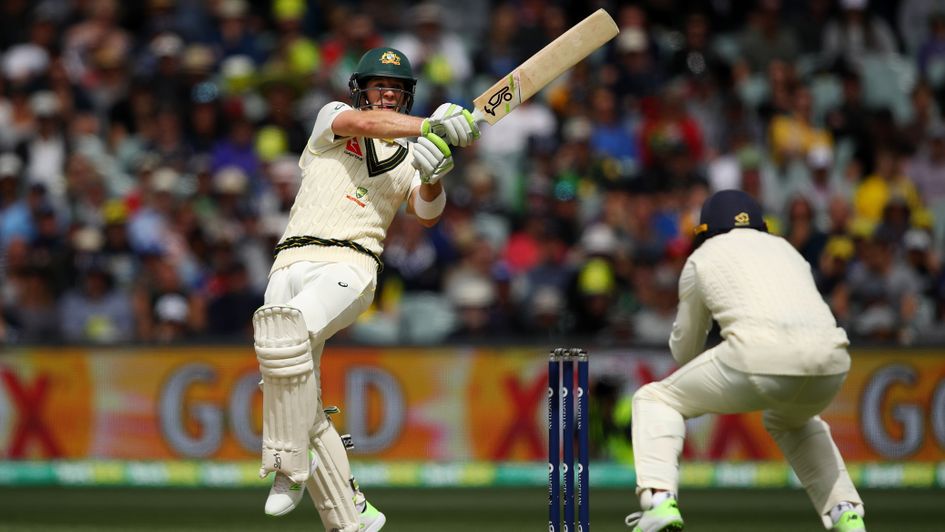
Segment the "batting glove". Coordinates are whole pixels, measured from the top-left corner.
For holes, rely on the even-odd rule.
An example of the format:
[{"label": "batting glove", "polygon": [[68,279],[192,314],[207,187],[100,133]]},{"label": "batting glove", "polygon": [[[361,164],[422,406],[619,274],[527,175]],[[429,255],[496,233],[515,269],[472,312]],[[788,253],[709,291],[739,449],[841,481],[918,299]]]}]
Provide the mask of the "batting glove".
[{"label": "batting glove", "polygon": [[457,104],[445,103],[438,107],[431,117],[424,120],[421,126],[421,135],[433,133],[446,140],[450,145],[462,147],[466,147],[480,137],[480,131],[471,113]]},{"label": "batting glove", "polygon": [[422,184],[435,184],[446,174],[453,169],[454,163],[449,146],[444,139],[433,133],[428,133],[418,139],[414,145],[412,165],[418,170]]}]

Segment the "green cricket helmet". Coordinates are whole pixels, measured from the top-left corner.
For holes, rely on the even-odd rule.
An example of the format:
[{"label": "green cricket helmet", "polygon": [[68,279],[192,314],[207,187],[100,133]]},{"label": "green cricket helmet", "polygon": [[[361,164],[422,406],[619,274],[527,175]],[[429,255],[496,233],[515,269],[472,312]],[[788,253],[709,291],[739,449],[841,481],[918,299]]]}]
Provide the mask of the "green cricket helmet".
[{"label": "green cricket helmet", "polygon": [[394,89],[404,93],[397,111],[403,113],[409,113],[412,107],[416,82],[411,66],[406,56],[398,50],[388,47],[370,49],[363,55],[349,80],[349,87],[355,108],[364,109],[369,105],[365,91],[367,81],[372,78],[383,77],[403,80],[404,89]]}]

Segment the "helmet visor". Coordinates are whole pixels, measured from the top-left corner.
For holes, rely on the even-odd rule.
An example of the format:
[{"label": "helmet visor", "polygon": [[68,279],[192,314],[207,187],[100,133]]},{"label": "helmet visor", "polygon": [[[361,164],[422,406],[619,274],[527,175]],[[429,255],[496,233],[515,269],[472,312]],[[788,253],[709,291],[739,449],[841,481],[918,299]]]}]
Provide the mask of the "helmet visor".
[{"label": "helmet visor", "polygon": [[378,77],[364,79],[355,90],[354,99],[356,108],[361,110],[376,109],[389,109],[403,113],[408,113],[411,107],[413,96],[413,92],[407,89],[403,81],[395,78]]}]

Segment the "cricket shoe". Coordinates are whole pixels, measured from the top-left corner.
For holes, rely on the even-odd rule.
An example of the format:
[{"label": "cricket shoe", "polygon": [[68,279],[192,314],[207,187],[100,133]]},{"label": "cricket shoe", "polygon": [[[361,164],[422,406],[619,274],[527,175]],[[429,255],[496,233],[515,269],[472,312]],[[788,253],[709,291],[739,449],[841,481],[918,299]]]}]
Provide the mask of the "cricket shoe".
[{"label": "cricket shoe", "polygon": [[[265,505],[265,513],[272,516],[282,516],[290,512],[296,508],[300,502],[305,492],[305,484],[293,482],[288,476],[277,472]],[[314,474],[317,466],[317,459],[315,453],[309,450],[310,462],[310,475]]]},{"label": "cricket shoe", "polygon": [[866,530],[863,517],[856,511],[851,509],[843,513],[831,529],[832,531],[845,532],[865,532]]},{"label": "cricket shoe", "polygon": [[676,499],[671,497],[665,500],[651,509],[631,514],[624,520],[628,527],[632,527],[632,532],[678,532],[684,530],[684,522],[679,511]]},{"label": "cricket shoe", "polygon": [[360,525],[359,532],[376,532],[382,529],[386,521],[385,515],[378,510],[369,502],[365,500],[364,503],[364,507],[361,511],[360,516]]}]

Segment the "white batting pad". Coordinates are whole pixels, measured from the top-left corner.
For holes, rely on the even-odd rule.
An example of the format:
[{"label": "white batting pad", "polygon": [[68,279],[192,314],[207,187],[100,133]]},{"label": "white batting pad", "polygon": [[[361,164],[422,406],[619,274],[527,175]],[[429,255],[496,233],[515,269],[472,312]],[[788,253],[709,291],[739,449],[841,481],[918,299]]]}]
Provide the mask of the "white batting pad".
[{"label": "white batting pad", "polygon": [[343,440],[326,416],[319,419],[310,444],[317,456],[318,466],[306,482],[306,488],[327,531],[358,532],[360,525],[360,519],[354,503],[355,494],[352,486],[350,466]]},{"label": "white batting pad", "polygon": [[314,423],[317,410],[317,386],[308,333],[301,312],[294,308],[282,306],[263,306],[253,315],[255,349],[264,383],[263,392],[263,428],[261,478],[273,471],[281,472],[297,483],[303,482],[309,477],[308,434]]}]

